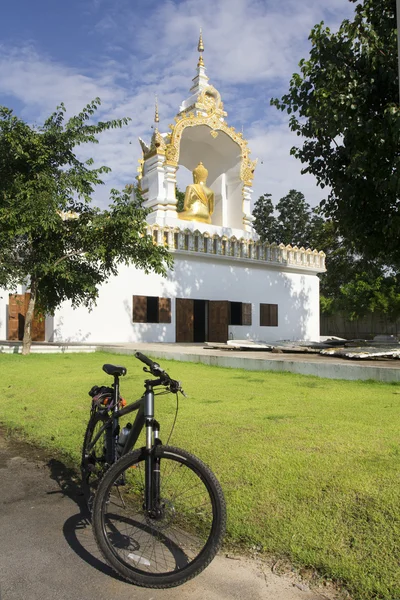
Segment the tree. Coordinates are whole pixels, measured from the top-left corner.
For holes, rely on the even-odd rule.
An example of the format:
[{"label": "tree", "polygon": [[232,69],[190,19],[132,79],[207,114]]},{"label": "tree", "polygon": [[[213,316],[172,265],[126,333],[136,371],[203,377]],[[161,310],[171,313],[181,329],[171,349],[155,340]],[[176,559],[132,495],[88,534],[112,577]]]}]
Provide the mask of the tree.
[{"label": "tree", "polygon": [[65,122],[65,108],[62,104],[45,122],[42,127],[31,127],[13,114],[12,110],[0,106],[0,286],[12,289],[18,284],[29,285],[30,299],[25,319],[23,353],[29,353],[31,342],[31,325],[35,308],[44,313],[51,313],[65,300],[70,300],[74,306],[82,304],[90,308],[96,301],[99,286],[117,271],[119,263],[132,264],[147,271],[152,270],[163,275],[172,261],[166,249],[154,245],[151,237],[146,235],[145,219],[148,212],[142,205],[142,198],[136,188],[123,191],[111,190],[111,206],[103,211],[90,204],[95,185],[102,183],[101,175],[110,170],[106,167],[92,168],[93,160],[80,161],[74,151],[76,146],[87,143],[97,143],[97,135],[107,129],[124,126],[129,119],[115,120],[93,124],[89,122],[100,104],[100,99],[95,99],[81,113]]},{"label": "tree", "polygon": [[280,199],[276,208],[279,214],[278,221],[277,234],[281,243],[302,246],[309,246],[309,231],[311,223],[311,210],[302,193],[292,189],[287,195]]},{"label": "tree", "polygon": [[274,207],[271,198],[271,194],[265,194],[256,201],[253,212],[255,230],[259,234],[262,241],[295,245],[307,247],[312,246],[313,228],[318,227],[322,219],[315,211],[311,209],[304,196],[301,192],[291,189],[287,195],[280,199],[276,206],[277,216],[274,216]]},{"label": "tree", "polygon": [[319,274],[320,282],[320,298],[321,312],[332,315],[340,313],[347,314],[351,321],[374,312],[385,314],[394,322],[400,315],[400,278],[381,261],[370,259],[358,253],[353,243],[344,239],[335,220],[323,218],[319,207],[311,210],[302,193],[295,190],[291,191],[279,201],[276,207],[276,217],[270,194],[263,194],[255,204],[253,215],[255,219],[254,226],[262,241],[289,244],[314,248],[324,251],[328,268],[327,272]]},{"label": "tree", "polygon": [[273,204],[271,199],[272,195],[268,193],[266,193],[259,198],[255,203],[253,212],[254,222],[254,227],[262,242],[269,242],[271,243],[276,241],[276,220],[273,215],[274,209]]},{"label": "tree", "polygon": [[182,212],[184,209],[184,204],[185,192],[181,191],[176,185],[176,191],[177,205],[177,209],[176,207],[177,212]]},{"label": "tree", "polygon": [[309,59],[299,61],[300,71],[292,76],[289,92],[280,99],[272,99],[271,103],[290,114],[290,129],[306,139],[302,146],[292,148],[291,153],[307,165],[302,172],[314,174],[320,187],[330,186],[331,190],[323,204],[324,213],[339,224],[342,237],[354,244],[357,252],[370,260],[381,256],[386,264],[398,269],[400,265],[400,246],[398,242],[400,227],[400,212],[398,208],[400,193],[400,111],[399,107],[396,20],[396,0],[362,0],[356,7],[353,21],[345,20],[337,33],[333,33],[321,23],[314,27],[310,35],[312,46]]}]

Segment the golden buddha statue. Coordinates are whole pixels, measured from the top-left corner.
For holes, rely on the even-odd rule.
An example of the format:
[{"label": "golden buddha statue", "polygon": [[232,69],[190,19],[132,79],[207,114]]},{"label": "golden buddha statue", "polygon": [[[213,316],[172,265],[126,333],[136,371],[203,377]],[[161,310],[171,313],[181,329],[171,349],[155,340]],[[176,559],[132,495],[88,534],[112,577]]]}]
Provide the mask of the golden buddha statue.
[{"label": "golden buddha statue", "polygon": [[206,183],[208,172],[201,161],[193,172],[193,184],[187,186],[185,194],[183,212],[178,213],[179,218],[187,220],[199,221],[207,223],[211,223],[211,216],[214,210],[214,192],[206,186]]}]

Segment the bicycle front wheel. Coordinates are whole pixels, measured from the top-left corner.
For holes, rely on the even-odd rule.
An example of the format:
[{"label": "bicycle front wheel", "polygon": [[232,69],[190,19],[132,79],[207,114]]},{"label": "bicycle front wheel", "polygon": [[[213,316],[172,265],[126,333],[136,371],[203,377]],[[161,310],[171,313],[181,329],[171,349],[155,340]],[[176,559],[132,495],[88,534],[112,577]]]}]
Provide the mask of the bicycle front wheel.
[{"label": "bicycle front wheel", "polygon": [[132,583],[146,587],[165,588],[179,585],[200,573],[213,559],[222,541],[226,524],[226,508],[222,490],[217,480],[209,468],[197,458],[183,450],[167,446],[156,446],[155,458],[159,459],[160,471],[160,487],[157,516],[152,518],[144,509],[145,495],[145,450],[141,449],[125,455],[110,468],[99,485],[94,502],[92,523],[97,543],[105,559],[116,572]]}]

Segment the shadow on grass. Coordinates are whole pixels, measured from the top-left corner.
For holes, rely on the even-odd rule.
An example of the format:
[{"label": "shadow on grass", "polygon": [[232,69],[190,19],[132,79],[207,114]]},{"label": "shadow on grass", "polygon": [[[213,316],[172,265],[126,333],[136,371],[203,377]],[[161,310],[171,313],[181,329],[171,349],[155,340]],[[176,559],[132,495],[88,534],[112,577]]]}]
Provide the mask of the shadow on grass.
[{"label": "shadow on grass", "polygon": [[49,494],[61,494],[69,498],[75,502],[79,511],[67,519],[63,526],[63,532],[65,539],[73,551],[86,563],[99,571],[120,581],[126,582],[113,571],[102,559],[93,536],[91,525],[91,516],[86,504],[86,501],[82,491],[80,479],[77,475],[76,471],[68,467],[62,462],[56,459],[50,459],[47,464],[50,471],[50,476],[58,485],[60,489],[56,491],[46,492]]}]

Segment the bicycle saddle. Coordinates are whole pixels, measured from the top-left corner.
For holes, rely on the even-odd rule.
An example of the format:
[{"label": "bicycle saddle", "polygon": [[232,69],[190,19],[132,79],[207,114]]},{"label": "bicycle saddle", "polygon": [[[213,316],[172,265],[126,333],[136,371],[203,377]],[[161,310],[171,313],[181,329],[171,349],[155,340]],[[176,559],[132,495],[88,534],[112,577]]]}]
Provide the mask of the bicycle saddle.
[{"label": "bicycle saddle", "polygon": [[104,364],[102,368],[105,373],[112,376],[125,376],[127,372],[126,368],[122,366],[117,366],[109,364]]}]

